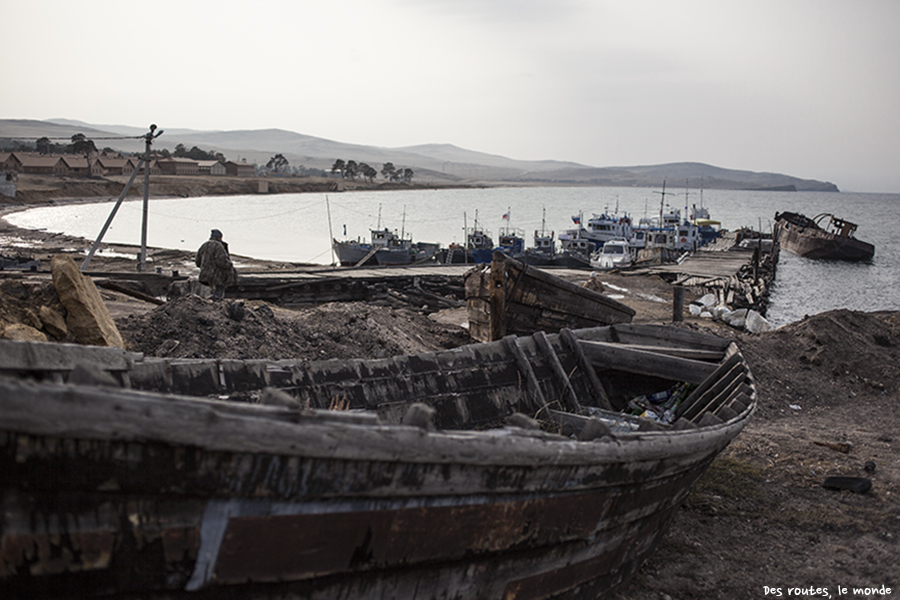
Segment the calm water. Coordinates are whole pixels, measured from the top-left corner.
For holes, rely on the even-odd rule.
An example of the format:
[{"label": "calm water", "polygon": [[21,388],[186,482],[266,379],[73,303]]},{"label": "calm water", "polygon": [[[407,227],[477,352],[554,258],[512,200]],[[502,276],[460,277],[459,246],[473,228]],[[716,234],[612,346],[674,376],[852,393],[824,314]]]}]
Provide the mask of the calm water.
[{"label": "calm water", "polygon": [[[558,233],[573,226],[571,215],[611,212],[627,213],[635,219],[659,214],[661,191],[643,188],[570,188],[546,187],[270,195],[150,200],[148,241],[149,246],[196,250],[208,237],[210,228],[220,228],[233,253],[263,259],[331,264],[330,238],[369,238],[369,228],[387,227],[412,236],[414,240],[447,244],[464,240],[463,227],[477,223],[495,235],[506,226],[524,231],[528,245],[546,213],[546,230]],[[770,233],[775,211],[791,210],[812,217],[826,211],[859,224],[858,237],[877,246],[874,260],[858,264],[806,260],[783,251],[767,317],[776,326],[837,307],[868,311],[900,309],[900,248],[895,231],[900,223],[900,194],[720,191],[707,189],[702,196],[702,205],[728,230],[744,226]],[[95,239],[114,204],[108,203],[39,208],[7,217],[10,222],[22,227],[39,228]],[[141,201],[124,202],[103,241],[140,244]],[[701,204],[699,191],[669,188],[665,197],[667,204],[679,208]]]}]

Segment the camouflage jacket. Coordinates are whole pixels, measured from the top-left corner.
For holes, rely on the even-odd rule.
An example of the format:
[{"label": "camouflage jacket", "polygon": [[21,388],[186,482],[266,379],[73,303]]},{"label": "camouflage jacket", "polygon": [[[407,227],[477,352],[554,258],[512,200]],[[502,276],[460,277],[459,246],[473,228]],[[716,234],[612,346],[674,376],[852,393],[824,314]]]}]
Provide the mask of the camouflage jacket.
[{"label": "camouflage jacket", "polygon": [[228,253],[223,243],[218,240],[210,239],[203,244],[198,250],[195,262],[200,269],[199,280],[202,284],[214,287],[226,286],[236,282],[236,273]]}]

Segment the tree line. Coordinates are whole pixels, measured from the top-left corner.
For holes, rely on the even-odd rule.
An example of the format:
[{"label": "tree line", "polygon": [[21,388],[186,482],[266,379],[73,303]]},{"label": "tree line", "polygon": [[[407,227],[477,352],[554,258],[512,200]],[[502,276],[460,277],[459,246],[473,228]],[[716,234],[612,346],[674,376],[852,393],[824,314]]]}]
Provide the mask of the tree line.
[{"label": "tree line", "polygon": [[[372,183],[378,174],[377,170],[365,163],[358,163],[353,160],[344,161],[343,159],[337,159],[334,163],[331,169],[332,174],[339,174],[341,178],[349,178],[355,180],[358,176],[362,176],[366,181]],[[390,161],[382,165],[381,173],[384,178],[393,182],[410,182],[415,174],[411,168],[397,168]]]},{"label": "tree line", "polygon": [[[96,144],[82,133],[72,135],[68,143],[62,142],[55,142],[46,136],[39,138],[34,142],[19,140],[10,140],[0,145],[0,151],[7,152],[37,152],[41,154],[80,154],[85,156],[98,152]],[[102,151],[112,153],[116,151],[106,146]]]}]

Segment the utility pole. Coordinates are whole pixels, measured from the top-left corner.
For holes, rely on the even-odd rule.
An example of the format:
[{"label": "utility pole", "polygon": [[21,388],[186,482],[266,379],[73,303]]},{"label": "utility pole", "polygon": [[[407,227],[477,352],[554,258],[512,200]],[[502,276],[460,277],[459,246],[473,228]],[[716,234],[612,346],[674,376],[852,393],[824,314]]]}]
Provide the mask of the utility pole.
[{"label": "utility pole", "polygon": [[149,177],[150,147],[153,139],[162,134],[164,130],[160,130],[154,135],[157,125],[151,124],[149,133],[138,137],[146,140],[145,155],[139,162],[113,208],[107,220],[79,270],[83,271],[87,269],[104,236],[112,222],[117,212],[142,166],[145,165],[145,181],[142,247],[139,259],[138,271],[145,271],[146,246],[147,212],[149,193]]},{"label": "utility pole", "polygon": [[141,248],[138,267],[138,272],[146,272],[147,239],[148,219],[149,197],[149,179],[151,148],[152,141],[164,132],[160,129],[158,133],[154,134],[157,128],[156,124],[151,124],[149,132],[143,136],[145,141],[144,174],[144,189],[141,239]]}]

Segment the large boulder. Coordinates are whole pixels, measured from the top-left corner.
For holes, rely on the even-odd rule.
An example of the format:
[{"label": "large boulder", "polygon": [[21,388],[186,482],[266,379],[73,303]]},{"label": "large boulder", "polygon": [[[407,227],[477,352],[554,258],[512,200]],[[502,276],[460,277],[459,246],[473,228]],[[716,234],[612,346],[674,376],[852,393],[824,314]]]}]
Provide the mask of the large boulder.
[{"label": "large boulder", "polygon": [[55,255],[51,261],[51,271],[54,286],[67,313],[66,322],[68,329],[79,343],[91,345],[125,348],[124,341],[113,320],[95,285],[91,279],[80,272],[73,259],[67,255]]}]

